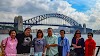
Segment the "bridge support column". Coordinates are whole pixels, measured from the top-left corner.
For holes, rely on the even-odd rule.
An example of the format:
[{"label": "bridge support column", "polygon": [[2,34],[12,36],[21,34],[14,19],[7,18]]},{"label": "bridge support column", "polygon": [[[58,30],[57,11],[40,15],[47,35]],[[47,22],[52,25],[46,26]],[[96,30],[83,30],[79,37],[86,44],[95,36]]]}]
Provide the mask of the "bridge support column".
[{"label": "bridge support column", "polygon": [[83,24],[83,29],[84,27],[83,33],[87,33],[86,30],[86,24]]},{"label": "bridge support column", "polygon": [[14,25],[15,29],[19,31],[23,31],[23,21],[22,16],[18,16],[17,18],[17,15],[14,19],[14,23],[16,23]]}]

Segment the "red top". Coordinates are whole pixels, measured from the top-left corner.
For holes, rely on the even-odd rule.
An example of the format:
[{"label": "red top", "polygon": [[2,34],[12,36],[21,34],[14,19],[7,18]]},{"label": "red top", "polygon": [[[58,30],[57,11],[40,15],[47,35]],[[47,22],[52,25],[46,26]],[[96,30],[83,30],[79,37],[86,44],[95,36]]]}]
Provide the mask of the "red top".
[{"label": "red top", "polygon": [[78,43],[79,39],[76,39],[76,45]]},{"label": "red top", "polygon": [[96,47],[96,43],[93,39],[89,40],[91,39],[87,39],[85,42],[85,56],[92,56],[93,55],[93,51]]}]

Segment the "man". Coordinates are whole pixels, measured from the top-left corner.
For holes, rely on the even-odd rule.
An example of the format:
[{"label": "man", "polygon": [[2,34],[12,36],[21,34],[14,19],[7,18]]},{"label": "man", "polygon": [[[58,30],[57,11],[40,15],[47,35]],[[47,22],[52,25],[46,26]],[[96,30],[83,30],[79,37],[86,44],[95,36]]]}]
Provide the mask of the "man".
[{"label": "man", "polygon": [[66,36],[65,38],[65,31],[64,30],[60,30],[60,35],[61,35],[58,39],[58,48],[59,56],[69,56],[70,49],[69,40],[68,40]]},{"label": "man", "polygon": [[45,38],[47,42],[47,46],[46,47],[47,49],[46,56],[57,56],[58,52],[58,46],[57,48],[58,40],[57,36],[53,35],[52,32],[53,34],[53,29],[52,28],[48,28],[47,33],[48,31],[48,35],[43,38]]},{"label": "man", "polygon": [[30,34],[31,30],[31,28],[26,28],[23,33],[16,34],[18,35],[16,37],[18,41],[17,50],[17,54],[29,54],[30,52],[30,48],[32,39],[32,35]]}]

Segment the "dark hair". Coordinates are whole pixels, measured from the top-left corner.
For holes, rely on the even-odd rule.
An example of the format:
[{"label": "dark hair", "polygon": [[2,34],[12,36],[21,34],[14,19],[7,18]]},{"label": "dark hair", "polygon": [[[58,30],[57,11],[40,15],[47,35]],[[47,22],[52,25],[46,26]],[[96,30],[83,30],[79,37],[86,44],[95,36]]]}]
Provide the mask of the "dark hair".
[{"label": "dark hair", "polygon": [[65,35],[65,30],[60,30],[60,32],[63,31]]},{"label": "dark hair", "polygon": [[29,28],[25,28],[24,32],[28,29],[32,30],[30,29],[32,28],[27,27]]},{"label": "dark hair", "polygon": [[53,28],[48,28],[48,30],[51,29]]},{"label": "dark hair", "polygon": [[80,32],[80,33],[77,34],[80,34],[80,38],[81,37],[81,33],[80,31],[81,30],[76,30],[74,36],[75,38],[77,33],[77,32]]},{"label": "dark hair", "polygon": [[90,32],[89,31],[88,36],[90,34],[93,38],[93,33]]},{"label": "dark hair", "polygon": [[16,30],[10,30],[9,33],[10,36],[12,32],[15,31],[16,35],[17,34]]},{"label": "dark hair", "polygon": [[38,33],[42,33],[42,38],[43,36],[43,31],[39,29],[37,32],[36,36],[38,39]]}]

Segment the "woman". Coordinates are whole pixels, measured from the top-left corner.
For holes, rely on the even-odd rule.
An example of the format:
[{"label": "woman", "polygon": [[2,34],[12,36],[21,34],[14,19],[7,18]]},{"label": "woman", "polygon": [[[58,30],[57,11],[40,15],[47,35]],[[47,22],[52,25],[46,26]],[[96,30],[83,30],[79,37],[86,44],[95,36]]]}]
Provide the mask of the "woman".
[{"label": "woman", "polygon": [[58,52],[59,56],[69,56],[70,49],[69,40],[68,40],[66,36],[65,38],[65,31],[64,30],[60,30],[60,35],[61,35],[58,39],[58,50],[59,54]]},{"label": "woman", "polygon": [[78,56],[84,56],[84,40],[85,39],[81,38],[81,34],[80,30],[76,30],[76,31],[72,40],[72,46],[73,46],[75,51],[77,55]]},{"label": "woman", "polygon": [[38,30],[37,33],[36,38],[33,39],[34,52],[34,56],[44,56],[44,54],[46,49],[45,45],[46,47],[46,41],[43,37],[43,33],[42,30]]},{"label": "woman", "polygon": [[16,48],[18,42],[16,38],[16,31],[14,30],[10,30],[9,34],[10,36],[3,40],[2,41],[1,46],[2,52],[4,56],[16,56],[17,51]]},{"label": "woman", "polygon": [[96,43],[93,39],[93,33],[88,33],[88,38],[85,42],[85,56],[95,56],[95,53]]}]

